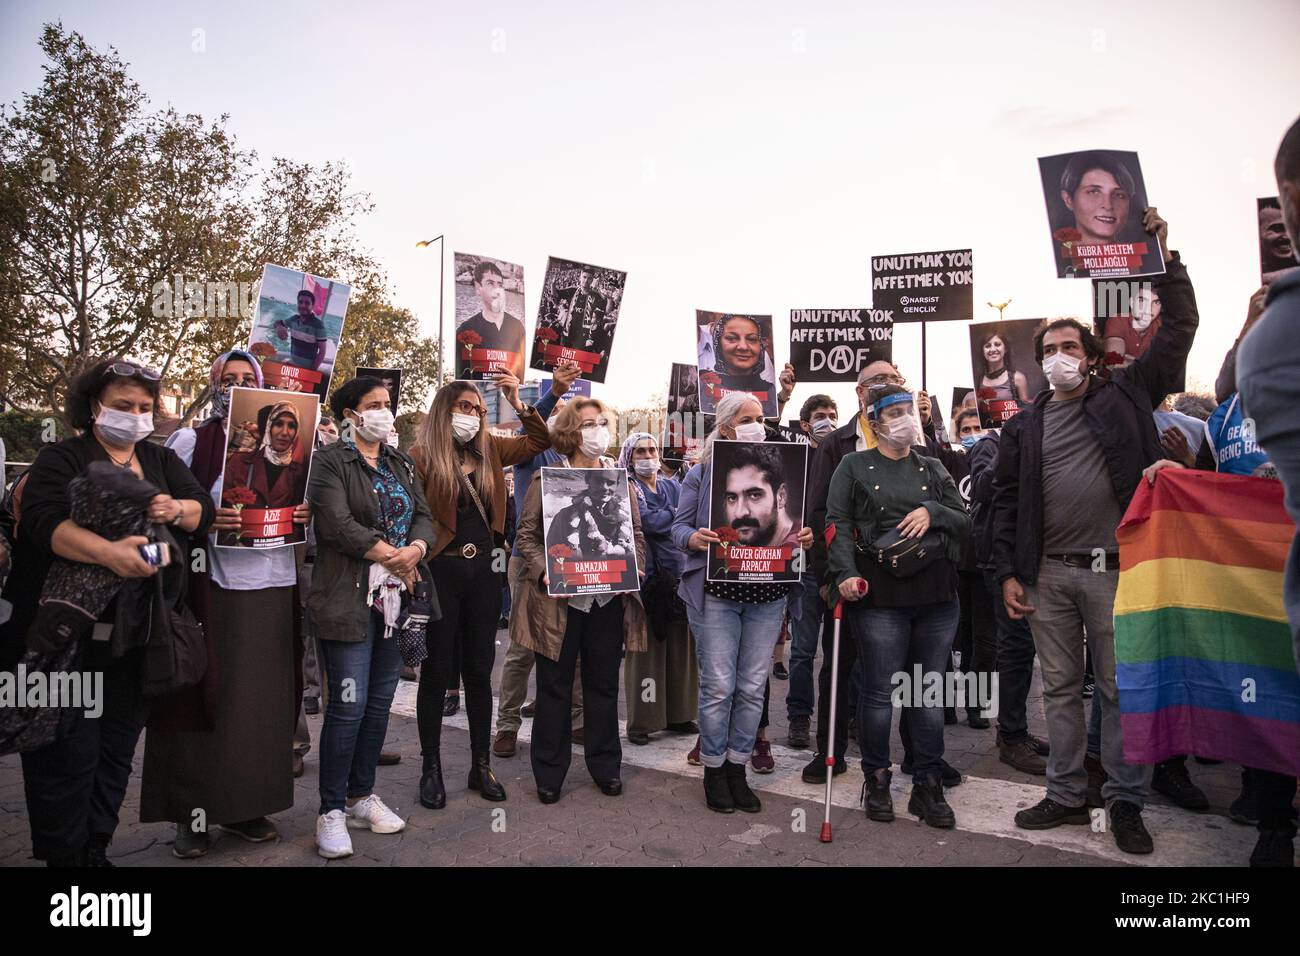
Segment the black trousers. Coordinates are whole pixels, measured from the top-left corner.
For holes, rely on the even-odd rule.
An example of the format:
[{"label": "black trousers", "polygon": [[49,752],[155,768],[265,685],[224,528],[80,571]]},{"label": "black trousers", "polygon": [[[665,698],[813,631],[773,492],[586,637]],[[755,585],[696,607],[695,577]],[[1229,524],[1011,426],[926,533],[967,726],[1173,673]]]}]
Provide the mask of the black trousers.
[{"label": "black trousers", "polygon": [[40,749],[22,754],[23,780],[35,859],[54,860],[80,856],[92,836],[108,841],[115,832],[131,772],[134,753],[148,714],[148,701],[141,693],[143,652],[135,649],[116,661],[109,660],[106,646],[92,644],[80,668],[85,672],[103,671],[102,712],[97,718],[80,717],[67,737]]},{"label": "black trousers", "polygon": [[428,656],[422,665],[417,696],[417,722],[423,756],[439,758],[444,699],[454,677],[453,660],[458,650],[465,691],[465,708],[469,723],[472,754],[481,755],[489,752],[492,709],[491,675],[494,663],[496,626],[500,616],[502,575],[492,570],[491,552],[483,548],[473,560],[439,555],[429,565],[443,616],[428,625]]},{"label": "black trousers", "polygon": [[1013,620],[1008,616],[1001,595],[1001,589],[991,571],[985,571],[985,585],[993,606],[996,624],[996,665],[999,676],[998,735],[1000,741],[1009,744],[1021,742],[1029,737],[1026,703],[1031,684],[1035,651],[1031,629],[1025,619]]},{"label": "black trousers", "polygon": [[618,727],[619,678],[623,647],[623,597],[617,596],[603,607],[594,604],[588,613],[569,608],[566,629],[558,661],[553,661],[539,653],[535,656],[537,693],[531,745],[531,764],[537,787],[560,791],[571,763],[573,686],[579,655],[584,709],[584,751],[587,768],[597,783],[620,777],[622,753]]},{"label": "black trousers", "polygon": [[[960,571],[958,590],[961,607],[957,633],[956,648],[960,653],[962,670],[967,673],[991,673],[996,669],[997,657],[996,624],[994,608],[981,571]],[[968,701],[967,711],[977,713],[981,709],[978,701]]]},{"label": "black trousers", "polygon": [[1250,775],[1257,792],[1257,803],[1259,815],[1258,830],[1280,830],[1289,834],[1293,839],[1297,831],[1293,810],[1293,804],[1297,789],[1297,777],[1255,768],[1243,768],[1243,776]]}]

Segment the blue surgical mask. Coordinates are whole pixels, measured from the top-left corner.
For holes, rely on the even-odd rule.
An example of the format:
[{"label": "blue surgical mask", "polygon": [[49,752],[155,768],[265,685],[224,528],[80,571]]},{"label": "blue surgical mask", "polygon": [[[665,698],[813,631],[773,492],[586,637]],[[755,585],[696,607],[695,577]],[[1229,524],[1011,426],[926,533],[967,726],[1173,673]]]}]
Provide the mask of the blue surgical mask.
[{"label": "blue surgical mask", "polygon": [[975,444],[983,437],[981,434],[974,434],[961,437],[960,442],[963,447],[967,450],[972,449]]}]

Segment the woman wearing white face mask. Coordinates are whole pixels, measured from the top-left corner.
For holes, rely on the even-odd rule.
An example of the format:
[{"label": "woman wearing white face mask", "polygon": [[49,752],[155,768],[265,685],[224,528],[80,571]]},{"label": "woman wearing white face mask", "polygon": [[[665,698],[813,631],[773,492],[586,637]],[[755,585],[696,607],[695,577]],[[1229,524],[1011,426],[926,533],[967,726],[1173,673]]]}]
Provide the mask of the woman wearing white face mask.
[{"label": "woman wearing white face mask", "polygon": [[[645,614],[640,593],[550,597],[547,588],[547,544],[542,513],[541,479],[531,481],[519,519],[516,542],[526,566],[511,624],[511,640],[536,654],[537,696],[530,758],[540,801],[548,804],[558,802],[571,759],[573,686],[579,655],[584,706],[584,756],[589,773],[604,794],[617,797],[622,791],[617,705],[618,675],[624,648],[631,654],[647,650]],[[586,397],[573,400],[560,409],[551,438],[560,455],[559,467],[613,469],[618,463],[605,455],[610,441],[609,412],[600,401]],[[639,509],[631,510],[637,567],[644,573],[645,547]]]},{"label": "woman wearing white face mask", "polygon": [[[216,548],[206,535],[190,543],[207,557],[203,563],[189,562],[187,602],[203,625],[209,664],[200,686],[173,696],[154,709],[146,742],[141,791],[141,821],[174,823],[173,856],[185,859],[203,857],[210,847],[209,827],[217,826],[250,842],[270,842],[278,833],[271,816],[293,806],[292,762],[285,762],[286,747],[291,748],[295,721],[286,702],[293,700],[295,685],[295,587],[298,581],[295,549]],[[303,502],[305,498],[307,463],[293,453],[300,443],[298,415],[291,404],[268,403],[258,414],[258,442],[253,450],[226,456],[225,434],[231,388],[261,388],[261,370],[252,354],[234,350],[218,357],[211,367],[212,415],[200,425],[175,431],[167,444],[189,468],[201,486],[210,490],[216,510],[213,532],[240,528],[239,511],[219,505],[221,492],[237,485],[250,489],[263,507]],[[194,827],[193,808],[205,808],[205,826]],[[308,510],[305,505],[295,510],[295,523],[306,523]]]},{"label": "woman wearing white face mask", "polygon": [[[707,438],[699,466],[687,473],[672,530],[673,543],[686,554],[678,593],[686,605],[691,629],[695,636],[700,680],[699,708],[700,740],[699,761],[704,765],[706,805],[718,812],[758,812],[762,805],[746,783],[746,765],[753,753],[763,710],[764,688],[785,612],[796,620],[800,614],[797,585],[737,584],[705,581],[706,551],[720,539],[712,529],[710,494],[713,444],[718,438],[754,442],[766,440],[762,406],[748,394],[736,393],[724,396],[717,404],[715,429]],[[812,547],[812,529],[804,525],[798,533],[798,544],[805,549]]]},{"label": "woman wearing white face mask", "polygon": [[[829,550],[829,575],[840,599],[849,601],[848,616],[864,677],[857,711],[864,776],[864,800],[868,818],[884,822],[893,820],[889,742],[892,714],[893,676],[918,665],[928,682],[934,674],[942,682],[959,617],[957,564],[971,524],[953,479],[938,459],[918,455],[914,448],[921,432],[913,394],[895,384],[869,388],[866,399],[868,421],[877,438],[876,448],[844,456],[834,472],[827,499],[827,522],[836,528]],[[944,702],[929,706],[913,706],[909,716],[913,755],[913,789],[907,810],[933,827],[950,828],[956,824],[942,787]],[[888,556],[882,561],[876,557],[883,549]]]},{"label": "woman wearing white face mask", "polygon": [[[490,767],[492,693],[491,678],[495,655],[495,637],[502,604],[505,561],[496,554],[503,545],[508,504],[504,467],[530,460],[551,445],[542,417],[519,402],[517,378],[505,373],[495,380],[501,395],[516,409],[525,431],[522,436],[493,436],[487,429],[484,401],[474,384],[460,381],[443,386],[436,395],[411,452],[427,499],[432,505],[434,534],[430,568],[442,611],[441,620],[429,622],[428,656],[421,669],[416,709],[423,761],[419,798],[424,806],[437,810],[445,806],[446,794],[441,771],[441,732],[446,692],[464,681],[472,760],[468,786],[490,801],[506,800],[506,793]],[[459,656],[459,673],[453,673],[453,661]]]},{"label": "woman wearing white face mask", "polygon": [[385,444],[393,421],[389,391],[379,378],[361,377],[342,384],[329,399],[337,420],[345,423],[341,440],[315,452],[309,487],[317,547],[308,602],[328,682],[328,700],[320,741],[320,808],[317,823],[317,853],[328,859],[352,854],[348,827],[365,827],[380,834],[398,833],[406,824],[374,792],[375,773],[402,664],[391,616],[393,591],[412,590],[435,537],[433,522],[414,463],[406,454]]},{"label": "woman wearing white face mask", "polygon": [[149,539],[135,535],[111,541],[72,520],[69,484],[96,462],[110,462],[153,484],[159,491],[146,505],[150,521],[185,534],[206,529],[213,517],[212,500],[173,452],[147,440],[154,429],[154,413],[160,392],[159,376],[153,370],[119,358],[94,363],[70,385],[66,417],[81,434],[44,447],[23,478],[21,521],[14,545],[12,568],[2,597],[13,604],[10,619],[0,626],[0,671],[14,672],[36,615],[44,581],[56,559],[106,567],[122,580],[121,590],[100,616],[99,623],[113,630],[109,640],[93,640],[103,628],[86,625],[74,670],[103,677],[98,713],[80,718],[52,744],[21,754],[33,855],[51,866],[108,866],[106,851],[116,828],[136,746],[149,705],[141,693],[147,621],[129,612],[136,602],[121,598],[137,589],[152,589],[159,568],[145,561],[139,550]]},{"label": "woman wearing white face mask", "polygon": [[[625,656],[624,681],[627,710],[627,738],[636,745],[648,744],[651,734],[666,729],[674,733],[697,734],[698,672],[694,640],[688,627],[684,605],[675,593],[680,581],[682,554],[672,542],[671,529],[681,492],[680,481],[660,474],[660,454],[655,437],[642,431],[629,436],[623,444],[618,463],[631,474],[646,545],[646,578],[641,588],[650,626],[650,639],[645,653],[630,653]],[[648,679],[658,691],[647,702],[643,691]]]}]

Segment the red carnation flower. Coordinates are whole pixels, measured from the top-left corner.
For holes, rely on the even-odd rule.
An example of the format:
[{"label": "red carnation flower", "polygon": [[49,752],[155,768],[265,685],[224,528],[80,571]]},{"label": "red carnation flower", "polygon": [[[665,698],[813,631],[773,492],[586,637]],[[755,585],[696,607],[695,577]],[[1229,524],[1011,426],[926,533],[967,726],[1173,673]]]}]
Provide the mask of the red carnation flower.
[{"label": "red carnation flower", "polygon": [[1083,237],[1081,232],[1077,229],[1072,227],[1064,227],[1056,230],[1053,234],[1053,237],[1056,241],[1064,243],[1071,243],[1080,241]]},{"label": "red carnation flower", "polygon": [[465,345],[470,346],[481,344],[482,338],[480,335],[472,330],[464,330],[457,335],[457,341]]},{"label": "red carnation flower", "polygon": [[537,330],[536,337],[539,339],[543,339],[549,341],[556,341],[559,337],[558,333],[555,329],[548,327],[544,327]]},{"label": "red carnation flower", "polygon": [[222,497],[223,505],[230,507],[241,507],[255,504],[257,500],[256,494],[250,489],[244,486],[237,486],[223,491]]},{"label": "red carnation flower", "polygon": [[566,544],[560,543],[554,545],[549,549],[548,553],[552,558],[561,559],[571,557],[574,553],[572,548]]},{"label": "red carnation flower", "polygon": [[730,525],[728,525],[713,529],[724,544],[730,544],[738,542],[740,538],[738,531]]}]

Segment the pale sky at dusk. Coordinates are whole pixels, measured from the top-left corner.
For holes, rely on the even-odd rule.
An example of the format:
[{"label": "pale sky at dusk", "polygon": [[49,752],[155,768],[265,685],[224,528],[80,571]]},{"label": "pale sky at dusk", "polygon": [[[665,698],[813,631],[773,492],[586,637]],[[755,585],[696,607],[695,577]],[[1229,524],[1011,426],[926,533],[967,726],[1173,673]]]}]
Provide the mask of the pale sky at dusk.
[{"label": "pale sky at dusk", "polygon": [[[666,387],[671,361],[693,362],[695,308],[774,314],[778,363],[787,359],[789,309],[866,307],[871,301],[869,259],[874,254],[973,248],[976,321],[997,318],[984,302],[1012,299],[1006,318],[1090,314],[1088,281],[1055,279],[1036,158],[1092,146],[1138,151],[1151,201],[1166,219],[1196,287],[1203,322],[1189,366],[1189,383],[1210,384],[1259,283],[1255,197],[1276,194],[1271,164],[1281,134],[1300,112],[1300,3],[1290,0],[1062,4],[1023,3],[523,3],[6,3],[0,4],[0,99],[9,102],[40,85],[38,38],[42,21],[60,19],[97,47],[116,46],[152,102],[213,117],[225,112],[241,147],[318,163],[342,158],[378,207],[358,231],[390,273],[397,303],[414,309],[429,332],[437,328],[437,253],[415,250],[416,240],[447,234],[446,323],[452,329],[451,251],[477,252],[524,264],[530,332],[548,254],[628,271],[608,382],[594,393],[617,404],[641,403]],[[965,322],[930,326],[929,384],[946,413],[951,388],[972,382]],[[921,383],[919,327],[896,329],[895,358],[910,381]],[[799,386],[791,412],[815,389],[851,401],[851,386]]]}]

